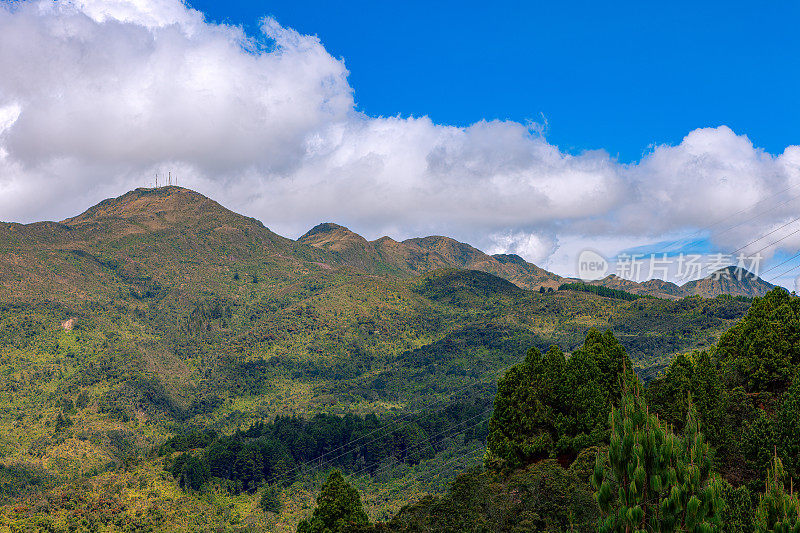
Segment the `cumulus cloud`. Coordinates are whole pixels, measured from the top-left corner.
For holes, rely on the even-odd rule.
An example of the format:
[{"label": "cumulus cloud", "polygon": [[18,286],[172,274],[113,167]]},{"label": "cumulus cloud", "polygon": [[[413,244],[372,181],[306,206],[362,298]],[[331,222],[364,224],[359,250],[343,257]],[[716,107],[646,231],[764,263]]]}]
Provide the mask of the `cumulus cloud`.
[{"label": "cumulus cloud", "polygon": [[[721,225],[706,232],[711,243],[730,249],[788,221],[800,202],[791,199],[793,193],[800,197],[800,147],[789,147],[780,155],[768,154],[725,126],[693,130],[678,146],[656,146],[637,163],[622,165],[601,150],[569,155],[547,141],[539,127],[505,121],[482,121],[464,128],[433,123],[428,117],[370,117],[357,111],[344,60],[331,57],[317,37],[300,34],[272,19],[263,20],[260,35],[248,36],[238,27],[212,23],[177,0],[37,0],[0,2],[0,219],[19,221],[65,218],[106,197],[151,183],[155,172],[177,174],[181,184],[201,191],[291,237],[322,220],[339,221],[372,238],[387,232],[398,238],[434,233],[451,235],[492,251],[516,252],[538,263],[568,270],[565,252],[583,246],[652,242],[705,227],[724,217],[753,217],[772,205],[769,212],[732,231]],[[800,239],[789,239],[768,250],[800,245]],[[776,208],[777,198],[790,199]]]}]

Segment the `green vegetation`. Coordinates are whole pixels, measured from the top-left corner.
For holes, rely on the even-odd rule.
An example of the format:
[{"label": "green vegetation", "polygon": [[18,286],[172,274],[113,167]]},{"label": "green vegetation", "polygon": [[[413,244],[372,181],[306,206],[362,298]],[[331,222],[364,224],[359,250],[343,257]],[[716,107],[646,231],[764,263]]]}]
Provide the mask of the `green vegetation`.
[{"label": "green vegetation", "polygon": [[[442,238],[364,244],[350,235],[347,248],[327,235],[323,247],[281,238],[254,220],[230,212],[188,190],[137,191],[102,204],[62,224],[0,224],[0,531],[294,530],[303,519],[314,528],[314,501],[331,467],[346,474],[372,524],[358,522],[363,531],[593,531],[601,513],[590,483],[596,455],[608,457],[613,430],[608,418],[623,396],[621,383],[640,379],[643,398],[677,440],[685,439],[690,402],[711,448],[709,454],[731,522],[724,531],[750,531],[775,450],[788,478],[800,479],[800,382],[797,378],[797,300],[779,290],[752,301],[733,297],[667,299],[619,297],[618,292],[522,290],[532,279],[554,281],[543,271],[509,255],[491,262],[476,249]],[[337,481],[334,493],[353,494]],[[609,464],[604,479],[616,480]]]},{"label": "green vegetation", "polygon": [[491,407],[487,404],[468,404],[458,403],[434,413],[380,419],[373,414],[364,416],[350,415],[339,416],[318,414],[307,420],[301,417],[276,417],[272,423],[258,423],[245,430],[226,436],[207,431],[177,435],[160,447],[161,454],[168,454],[166,469],[184,486],[197,490],[212,477],[227,481],[227,490],[254,492],[266,482],[271,484],[290,485],[308,469],[333,466],[349,472],[373,475],[388,464],[416,465],[455,445],[447,439],[460,429],[465,430],[456,447],[466,449],[472,440],[483,441],[486,436],[486,419]]},{"label": "green vegetation", "polygon": [[785,390],[792,381],[794,373],[800,360],[800,301],[782,290],[774,290],[761,299],[756,300],[748,313],[746,320],[741,321],[722,337],[717,348],[717,356],[726,367],[726,372],[731,384],[741,386],[748,392],[763,391],[773,393]]},{"label": "green vegetation", "polygon": [[578,282],[560,284],[558,288],[559,291],[564,290],[569,290],[587,292],[606,297],[630,301],[642,298],[652,298],[652,296],[635,294],[621,290],[606,287],[599,285],[595,285]]},{"label": "green vegetation", "polygon": [[760,501],[756,511],[755,530],[760,533],[796,532],[800,531],[800,502],[795,494],[786,492],[784,484],[785,480],[785,474],[781,460],[777,456],[773,458],[771,468],[767,471],[765,494],[760,497]]},{"label": "green vegetation", "polygon": [[317,506],[310,519],[301,521],[297,529],[297,533],[348,533],[360,526],[367,526],[368,518],[364,511],[359,492],[347,483],[340,472],[335,470],[329,476],[316,500]]},{"label": "green vegetation", "polygon": [[[602,402],[572,402],[573,410],[561,408],[567,395],[557,393],[566,376],[574,373],[568,362],[585,356],[578,350],[568,359],[555,348],[543,356],[535,349],[500,380],[488,441],[487,472],[459,476],[445,496],[429,497],[407,507],[389,521],[375,527],[375,531],[577,530],[626,531],[800,531],[800,505],[792,489],[797,467],[784,468],[784,461],[797,464],[799,373],[793,343],[780,341],[795,336],[793,315],[787,312],[797,301],[778,288],[762,299],[755,299],[750,313],[724,336],[718,347],[677,357],[664,374],[643,389],[631,374],[615,373],[623,392],[611,403],[605,435],[596,441],[586,440],[585,448],[570,440],[577,455],[568,468],[554,441],[579,433],[582,414],[596,409]],[[526,509],[513,507],[501,495],[527,493],[511,481],[534,471],[538,475],[528,483],[550,483]],[[611,334],[589,333],[582,351],[593,345],[595,355],[616,352]],[[587,452],[596,456],[593,470],[571,484],[552,484],[554,472],[564,475],[585,469]],[[542,507],[551,508],[550,521],[521,521],[527,509]],[[760,369],[762,360],[784,362],[760,374],[768,377],[753,381],[740,368]],[[587,478],[593,482],[596,500],[575,507],[576,495],[584,493]],[[587,525],[576,516],[603,516]]]},{"label": "green vegetation", "polygon": [[720,510],[724,505],[721,495],[721,487],[711,474],[712,464],[709,447],[700,431],[696,413],[690,408],[686,429],[682,438],[678,438],[653,414],[649,413],[643,397],[634,389],[623,394],[620,407],[612,409],[609,421],[611,432],[608,450],[604,457],[598,454],[591,482],[597,490],[596,497],[604,518],[597,531],[606,532],[618,531],[703,532],[719,531],[721,524]]},{"label": "green vegetation", "polygon": [[691,394],[706,435],[716,450],[719,472],[734,485],[747,484],[751,492],[759,491],[776,450],[790,478],[800,479],[799,449],[800,381],[798,377],[798,353],[794,341],[800,334],[800,324],[796,321],[793,310],[798,306],[797,299],[780,289],[776,289],[763,298],[755,299],[746,317],[722,336],[718,345],[708,350],[677,357],[662,377],[651,382],[647,391],[648,402],[671,424],[681,428],[688,409],[687,395]]},{"label": "green vegetation", "polygon": [[568,359],[557,347],[553,347],[543,356],[535,347],[529,351],[524,362],[510,369],[500,381],[489,428],[487,444],[486,465],[491,469],[509,471],[548,457],[553,458],[560,456],[573,457],[582,449],[600,444],[607,440],[606,420],[612,405],[620,397],[620,380],[631,379],[629,362],[622,348],[610,332],[603,334],[591,329],[582,348],[576,350]]},{"label": "green vegetation", "polygon": [[514,471],[507,475],[490,471],[462,473],[452,483],[446,494],[424,496],[414,504],[408,505],[388,521],[367,530],[373,532],[430,532],[435,533],[501,531],[536,531],[557,533],[571,531],[586,533],[595,531],[599,513],[588,482],[591,465],[590,461],[596,450],[592,448],[585,451],[566,469],[554,459],[546,459]]}]

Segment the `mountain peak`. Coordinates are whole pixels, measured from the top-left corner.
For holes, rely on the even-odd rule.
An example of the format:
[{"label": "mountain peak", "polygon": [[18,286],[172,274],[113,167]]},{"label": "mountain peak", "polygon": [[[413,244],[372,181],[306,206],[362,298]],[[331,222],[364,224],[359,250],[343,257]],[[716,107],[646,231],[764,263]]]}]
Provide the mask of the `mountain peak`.
[{"label": "mountain peak", "polygon": [[269,248],[288,246],[291,241],[273,233],[258,220],[234,212],[198,192],[178,186],[167,186],[155,188],[139,188],[115,198],[106,199],[77,216],[64,220],[63,224],[88,239],[115,240],[129,236],[156,233],[182,234],[186,237],[197,238],[198,245],[207,246],[215,242],[244,253],[254,243]]},{"label": "mountain peak", "polygon": [[472,267],[475,263],[485,261],[489,256],[470,245],[445,236],[426,236],[428,237],[406,239],[402,243],[415,245],[427,250],[438,254],[442,257],[450,264],[459,268]]},{"label": "mountain peak", "polygon": [[730,266],[723,267],[717,270],[708,276],[708,278],[715,277],[750,277],[751,279],[757,277],[754,274],[743,268],[732,265],[728,265]]},{"label": "mountain peak", "polygon": [[611,274],[600,280],[590,282],[591,284],[624,290],[631,293],[671,298],[676,298],[695,295],[712,298],[722,294],[738,295],[750,297],[762,296],[771,290],[774,286],[745,269],[731,265],[719,269],[703,278],[687,282],[680,286],[673,283],[657,279],[652,279],[642,282],[638,282],[619,277],[615,274]]},{"label": "mountain peak", "polygon": [[350,247],[355,244],[362,246],[368,244],[367,240],[344,226],[330,222],[325,222],[315,226],[297,240],[300,243],[335,251]]},{"label": "mountain peak", "polygon": [[148,227],[187,222],[197,222],[212,215],[228,217],[232,216],[246,218],[236,214],[198,192],[178,186],[168,186],[156,188],[138,188],[115,198],[106,199],[77,216],[67,219],[63,223],[72,226],[80,226],[99,222],[100,220],[121,219],[143,223]]},{"label": "mountain peak", "polygon": [[731,265],[717,270],[704,278],[685,283],[682,288],[704,297],[713,297],[723,294],[743,295],[750,297],[759,297],[764,295],[776,286],[771,284],[745,269]]}]

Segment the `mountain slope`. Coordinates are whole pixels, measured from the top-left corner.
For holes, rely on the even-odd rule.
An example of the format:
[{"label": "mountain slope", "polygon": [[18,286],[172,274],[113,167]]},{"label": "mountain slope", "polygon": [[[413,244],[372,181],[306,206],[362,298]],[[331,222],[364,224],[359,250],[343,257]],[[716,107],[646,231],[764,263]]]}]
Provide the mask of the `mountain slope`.
[{"label": "mountain slope", "polygon": [[26,299],[45,297],[67,303],[94,298],[116,299],[125,294],[156,292],[165,285],[177,286],[189,295],[206,289],[214,290],[237,270],[248,276],[270,264],[270,271],[281,278],[292,277],[297,269],[320,269],[316,262],[328,261],[329,255],[315,248],[296,243],[272,232],[257,220],[237,214],[200,194],[180,187],[164,187],[156,189],[137,189],[116,198],[106,200],[77,216],[59,223],[47,222],[29,225],[0,223],[0,294]]},{"label": "mountain slope", "polygon": [[502,277],[523,288],[536,289],[542,286],[556,288],[562,282],[562,278],[523,260],[517,255],[503,255],[491,256],[469,245],[444,236],[432,236],[408,239],[400,242],[385,236],[371,242],[342,226],[331,223],[323,223],[315,227],[298,239],[298,243],[313,246],[335,254],[341,263],[369,272],[394,274],[402,276],[417,275],[444,268],[456,268],[482,271]]},{"label": "mountain slope", "polygon": [[723,294],[741,295],[751,297],[762,297],[776,286],[769,283],[747,271],[734,266],[730,266],[719,270],[704,278],[686,283],[680,287],[690,294],[706,297],[714,297]]},{"label": "mountain slope", "polygon": [[[175,186],[152,189],[139,189],[105,201],[65,221],[28,224],[0,224],[0,296],[23,298],[49,297],[63,302],[124,294],[139,295],[157,292],[165,284],[179,284],[189,295],[204,290],[220,290],[234,274],[258,278],[258,271],[279,284],[302,272],[347,266],[372,274],[408,277],[448,268],[477,270],[497,275],[525,289],[552,288],[573,280],[555,275],[512,254],[489,255],[471,246],[443,236],[418,237],[399,242],[386,236],[370,241],[342,226],[332,223],[319,224],[295,242],[277,235],[255,219],[239,215],[196,192]],[[591,283],[642,295],[673,298],[695,295],[711,297],[721,294],[761,296],[774,286],[760,279],[733,275],[731,267],[711,276],[679,286],[656,279],[638,283],[612,275]]]},{"label": "mountain slope", "polygon": [[[368,272],[404,276],[421,274],[445,268],[453,268],[483,271],[503,278],[524,289],[535,290],[542,287],[556,289],[562,284],[579,280],[565,278],[541,268],[514,254],[489,255],[468,244],[443,236],[432,236],[409,239],[399,242],[385,236],[371,242],[345,227],[332,223],[324,223],[315,227],[298,239],[298,243],[309,245],[335,254],[337,262]],[[671,299],[697,295],[705,297],[713,297],[723,294],[752,297],[764,295],[775,286],[747,272],[738,275],[735,267],[728,267],[699,280],[691,281],[679,286],[674,283],[656,279],[637,282],[612,274],[591,284],[642,295]]]},{"label": "mountain slope", "polygon": [[685,290],[673,283],[663,281],[658,279],[648,280],[644,282],[637,282],[620,277],[616,275],[612,274],[600,280],[590,282],[591,284],[624,291],[634,294],[658,297],[663,298],[677,298],[689,295]]}]

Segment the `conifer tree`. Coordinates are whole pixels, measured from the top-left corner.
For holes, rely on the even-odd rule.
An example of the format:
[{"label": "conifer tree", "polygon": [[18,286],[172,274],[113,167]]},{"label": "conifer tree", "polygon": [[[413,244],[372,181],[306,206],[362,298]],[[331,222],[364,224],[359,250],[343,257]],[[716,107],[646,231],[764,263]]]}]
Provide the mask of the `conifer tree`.
[{"label": "conifer tree", "polygon": [[606,455],[598,454],[591,482],[596,490],[595,496],[604,518],[597,529],[602,532],[719,532],[721,524],[719,513],[724,503],[721,497],[721,484],[712,476],[709,445],[701,434],[695,410],[690,406],[684,437],[679,439],[669,427],[648,411],[647,405],[638,390],[624,392],[621,407],[612,409],[609,419],[611,430],[610,444]]},{"label": "conifer tree", "polygon": [[606,422],[612,403],[618,401],[620,394],[620,382],[635,380],[628,357],[611,332],[601,333],[593,328],[587,335],[584,345],[568,358],[554,345],[544,356],[535,348],[531,348],[523,362],[513,367],[500,379],[489,430],[485,463],[488,468],[499,471],[510,471],[549,457],[576,455],[580,450],[606,441],[608,433]]},{"label": "conifer tree", "polygon": [[761,496],[759,505],[756,511],[755,530],[759,533],[800,533],[800,503],[792,489],[787,493],[784,484],[785,474],[782,462],[775,453],[772,463],[772,467],[768,470],[765,490],[765,494]]},{"label": "conifer tree", "polygon": [[359,492],[349,484],[338,470],[334,470],[329,476],[317,498],[317,507],[314,511],[310,520],[304,520],[300,522],[297,529],[297,533],[341,533],[350,532],[368,524],[368,517],[364,511]]}]

